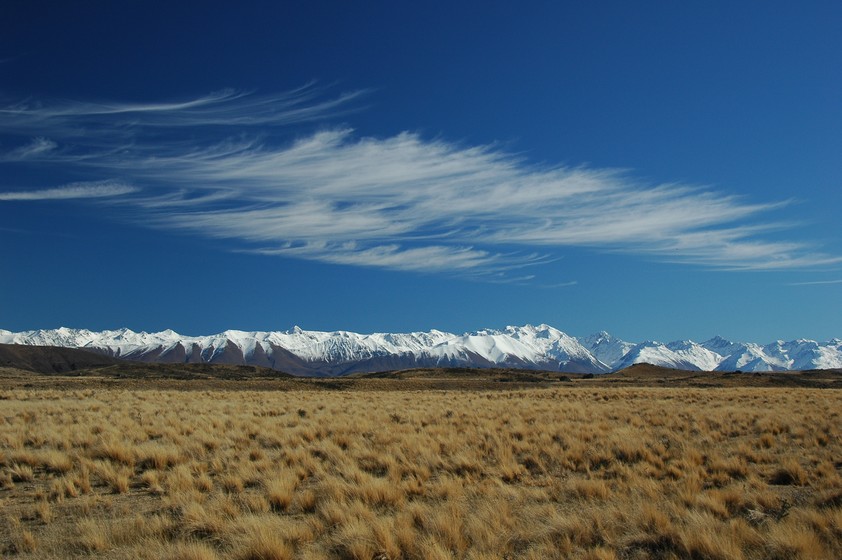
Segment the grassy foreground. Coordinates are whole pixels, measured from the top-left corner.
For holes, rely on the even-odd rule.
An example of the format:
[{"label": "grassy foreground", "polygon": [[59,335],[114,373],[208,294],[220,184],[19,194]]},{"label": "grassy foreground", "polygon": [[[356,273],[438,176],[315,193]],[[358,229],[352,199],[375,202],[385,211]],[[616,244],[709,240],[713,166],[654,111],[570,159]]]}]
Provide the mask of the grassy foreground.
[{"label": "grassy foreground", "polygon": [[842,392],[835,390],[742,388],[721,389],[580,387],[560,386],[536,389],[484,391],[185,391],[152,389],[0,390],[0,554],[14,558],[227,559],[255,560],[316,559],[679,558],[842,558]]}]

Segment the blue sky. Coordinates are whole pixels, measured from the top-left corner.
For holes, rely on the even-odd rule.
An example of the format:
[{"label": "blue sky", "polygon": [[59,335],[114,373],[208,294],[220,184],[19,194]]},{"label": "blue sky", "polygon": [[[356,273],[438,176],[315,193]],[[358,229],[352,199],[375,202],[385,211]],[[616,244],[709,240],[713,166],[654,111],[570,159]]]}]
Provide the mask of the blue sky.
[{"label": "blue sky", "polygon": [[121,2],[51,3],[12,1],[0,9],[0,328],[15,330],[69,326],[208,334],[225,330],[341,329],[358,331],[467,330],[546,322],[576,336],[604,329],[628,340],[725,337],[755,341],[842,336],[842,228],[837,217],[842,206],[842,7],[837,3],[675,2],[507,3],[284,2],[210,6],[206,3]]}]

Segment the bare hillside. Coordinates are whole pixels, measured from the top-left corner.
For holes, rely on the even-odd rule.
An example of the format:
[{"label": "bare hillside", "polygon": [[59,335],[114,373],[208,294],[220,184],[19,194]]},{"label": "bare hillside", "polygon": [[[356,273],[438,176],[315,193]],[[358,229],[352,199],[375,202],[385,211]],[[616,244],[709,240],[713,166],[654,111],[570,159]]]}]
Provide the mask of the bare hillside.
[{"label": "bare hillside", "polygon": [[96,353],[78,349],[43,346],[27,346],[11,344],[0,344],[0,367],[10,367],[48,374],[65,373],[103,367],[120,363],[120,360]]}]

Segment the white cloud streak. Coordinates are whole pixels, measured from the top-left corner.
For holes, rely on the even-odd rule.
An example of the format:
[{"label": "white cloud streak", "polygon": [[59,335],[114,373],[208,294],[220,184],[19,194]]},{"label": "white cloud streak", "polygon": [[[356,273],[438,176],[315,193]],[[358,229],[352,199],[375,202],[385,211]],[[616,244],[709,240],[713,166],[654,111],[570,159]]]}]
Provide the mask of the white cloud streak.
[{"label": "white cloud streak", "polygon": [[37,158],[39,156],[44,155],[56,149],[58,145],[53,141],[44,137],[33,138],[30,143],[20,146],[12,150],[7,154],[3,156],[3,159],[10,161],[29,160]]},{"label": "white cloud streak", "polygon": [[825,285],[842,284],[842,279],[838,279],[834,280],[814,281],[792,283],[788,285],[795,286],[806,286],[821,285]]},{"label": "white cloud streak", "polygon": [[[228,91],[185,102],[158,104],[20,104],[0,110],[4,131],[45,141],[41,150],[30,140],[30,155],[49,162],[143,186],[143,193],[119,199],[136,210],[144,224],[224,239],[241,240],[249,251],[334,263],[413,271],[447,271],[464,275],[506,276],[519,267],[543,263],[569,246],[656,256],[660,259],[728,269],[772,269],[805,267],[841,262],[842,258],[817,252],[809,244],[769,239],[768,233],[785,225],[763,222],[763,216],[787,203],[750,202],[736,196],[680,184],[641,185],[615,170],[536,166],[491,146],[463,146],[441,140],[427,140],[409,131],[385,138],[359,137],[349,128],[323,128],[284,142],[275,139],[290,124],[324,119],[349,112],[360,91],[325,100],[316,88],[307,87],[282,95],[257,97]],[[4,158],[25,163],[23,147]]]},{"label": "white cloud streak", "polygon": [[132,186],[111,181],[88,183],[74,183],[56,188],[32,191],[0,192],[0,201],[33,201],[56,200],[102,198],[110,198],[137,192],[137,188]]},{"label": "white cloud streak", "polygon": [[[64,136],[81,140],[91,132],[109,132],[114,134],[120,129],[128,131],[142,127],[158,127],[166,129],[196,127],[221,127],[225,128],[288,125],[301,122],[321,120],[353,112],[353,102],[365,95],[366,91],[356,91],[342,94],[332,99],[323,99],[319,88],[308,85],[288,92],[271,95],[256,95],[228,89],[212,93],[205,96],[180,102],[148,103],[79,102],[65,101],[48,105],[35,101],[24,101],[0,107],[0,116],[5,131],[26,131],[35,128],[46,128]],[[93,143],[98,138],[89,138]],[[103,136],[99,141],[107,141]]]},{"label": "white cloud streak", "polygon": [[305,244],[292,244],[274,249],[256,251],[268,255],[278,255],[307,258],[329,263],[376,267],[410,271],[440,271],[444,270],[463,271],[492,268],[502,265],[500,257],[468,247],[437,246],[433,245],[406,249],[397,244],[359,248],[356,243],[333,244],[329,243],[307,243]]}]

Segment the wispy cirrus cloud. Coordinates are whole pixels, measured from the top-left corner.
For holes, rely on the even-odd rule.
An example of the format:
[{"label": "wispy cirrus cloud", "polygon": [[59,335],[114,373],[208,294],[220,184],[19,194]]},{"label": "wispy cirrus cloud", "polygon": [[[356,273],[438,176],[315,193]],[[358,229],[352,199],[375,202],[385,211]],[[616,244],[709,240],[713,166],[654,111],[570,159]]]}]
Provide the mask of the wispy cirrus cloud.
[{"label": "wispy cirrus cloud", "polygon": [[46,154],[56,149],[57,145],[54,141],[43,137],[38,137],[33,139],[30,143],[20,146],[3,155],[2,160],[12,161],[29,160]]},{"label": "wispy cirrus cloud", "polygon": [[[182,101],[153,103],[64,101],[47,104],[33,100],[16,102],[0,108],[4,131],[24,132],[35,129],[45,129],[67,138],[95,145],[104,145],[121,131],[133,134],[144,128],[157,127],[165,129],[196,127],[220,127],[224,128],[289,125],[302,122],[322,120],[348,114],[358,107],[353,103],[364,95],[365,91],[348,92],[330,99],[324,99],[319,88],[306,85],[293,90],[273,95],[259,95],[227,89],[196,98]],[[109,137],[91,135],[91,132],[108,133]]]},{"label": "wispy cirrus cloud", "polygon": [[79,199],[100,198],[110,198],[137,192],[137,188],[132,186],[112,181],[100,181],[88,183],[72,183],[61,187],[48,189],[24,191],[0,192],[0,201],[33,201]]},{"label": "wispy cirrus cloud", "polygon": [[792,283],[788,285],[795,286],[806,286],[821,285],[825,285],[842,284],[842,279],[837,279],[833,280],[811,281]]},{"label": "wispy cirrus cloud", "polygon": [[[325,127],[327,119],[351,111],[363,92],[354,92],[327,99],[315,88],[307,87],[280,95],[259,97],[229,91],[178,103],[146,104],[18,104],[0,110],[5,133],[52,139],[56,146],[37,152],[39,160],[144,188],[118,200],[148,225],[243,242],[243,250],[334,263],[414,271],[446,271],[458,274],[513,277],[520,268],[554,259],[568,246],[646,255],[710,267],[741,269],[795,268],[841,262],[842,258],[822,253],[806,242],[782,241],[768,234],[787,227],[766,217],[787,202],[752,202],[734,195],[683,184],[644,185],[617,170],[537,165],[492,146],[465,146],[408,132],[381,138],[359,136],[350,128]],[[323,127],[288,139],[285,126],[316,121]]]}]

